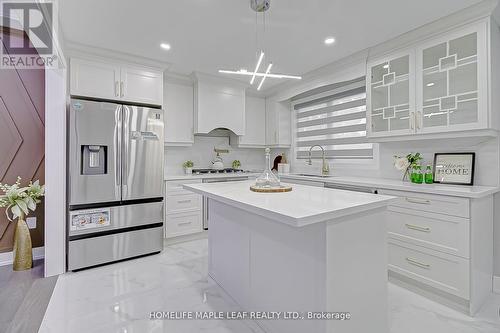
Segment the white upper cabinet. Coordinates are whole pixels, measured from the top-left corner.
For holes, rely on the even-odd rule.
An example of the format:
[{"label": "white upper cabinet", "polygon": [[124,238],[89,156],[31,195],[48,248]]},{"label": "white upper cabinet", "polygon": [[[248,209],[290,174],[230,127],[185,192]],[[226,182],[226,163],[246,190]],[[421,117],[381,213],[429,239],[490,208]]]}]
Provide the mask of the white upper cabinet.
[{"label": "white upper cabinet", "polygon": [[165,127],[165,144],[175,146],[188,146],[192,145],[194,141],[193,128],[193,86],[192,82],[171,82],[166,79],[164,83],[164,93]]},{"label": "white upper cabinet", "polygon": [[374,137],[379,136],[404,135],[413,133],[415,128],[414,120],[415,104],[415,89],[414,52],[402,52],[383,59],[379,59],[368,64],[367,83],[367,111],[368,109],[367,125],[368,135]]},{"label": "white upper cabinet", "polygon": [[420,134],[493,129],[497,127],[492,121],[489,91],[492,82],[488,74],[489,58],[490,43],[488,37],[489,21],[485,19],[478,22],[422,42],[405,51],[392,54],[385,58],[369,61],[367,77],[367,134],[371,138],[407,135],[415,136]]},{"label": "white upper cabinet", "polygon": [[265,147],[266,143],[266,110],[265,99],[251,96],[246,96],[245,107],[245,135],[239,136],[235,139],[239,147]]},{"label": "white upper cabinet", "polygon": [[163,73],[160,71],[155,71],[148,68],[131,65],[121,64],[116,64],[115,62],[98,59],[88,59],[70,58],[70,93],[74,96],[89,97],[156,105],[163,105]]},{"label": "white upper cabinet", "polygon": [[194,133],[206,134],[213,130],[222,128],[228,129],[237,135],[245,135],[245,89],[247,85],[233,80],[228,80],[206,74],[196,73],[194,76],[195,80],[194,89]]},{"label": "white upper cabinet", "polygon": [[109,99],[120,99],[120,67],[111,63],[92,60],[92,61],[83,59],[71,58],[70,61],[70,83],[71,95]]},{"label": "white upper cabinet", "polygon": [[291,145],[291,111],[289,102],[280,102],[268,97],[266,100],[266,146],[289,148]]},{"label": "white upper cabinet", "polygon": [[121,68],[121,85],[120,90],[122,99],[131,102],[138,102],[148,104],[159,105],[163,105],[163,73],[138,67],[127,66]]},{"label": "white upper cabinet", "polygon": [[481,23],[446,35],[423,44],[417,48],[417,131],[424,133],[429,133],[460,130],[483,129],[488,128],[488,116],[487,93],[488,86],[487,63],[487,55],[488,43],[486,37],[486,23]]}]

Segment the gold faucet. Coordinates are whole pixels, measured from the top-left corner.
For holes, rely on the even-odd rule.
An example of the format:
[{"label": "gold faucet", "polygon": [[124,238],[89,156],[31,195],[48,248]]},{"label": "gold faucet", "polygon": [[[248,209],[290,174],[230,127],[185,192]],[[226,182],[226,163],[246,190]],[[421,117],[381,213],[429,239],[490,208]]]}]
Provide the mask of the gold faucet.
[{"label": "gold faucet", "polygon": [[314,147],[319,147],[322,151],[322,175],[328,175],[330,170],[329,171],[329,166],[325,159],[325,152],[324,148],[320,145],[313,145],[309,150],[309,154],[308,165],[312,165],[311,152]]}]

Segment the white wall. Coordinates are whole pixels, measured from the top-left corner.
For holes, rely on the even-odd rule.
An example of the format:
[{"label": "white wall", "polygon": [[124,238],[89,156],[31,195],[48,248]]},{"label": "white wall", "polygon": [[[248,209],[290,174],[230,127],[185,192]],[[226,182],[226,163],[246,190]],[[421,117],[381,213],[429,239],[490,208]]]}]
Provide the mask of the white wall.
[{"label": "white wall", "polygon": [[[195,136],[194,143],[192,147],[165,147],[165,170],[166,174],[179,174],[183,172],[182,164],[187,160],[193,160],[195,168],[206,168],[210,166],[210,162],[214,159],[215,155],[213,149],[216,147],[222,149],[229,149],[229,154],[221,154],[225,167],[231,167],[232,161],[236,159],[242,163],[241,168],[247,170],[263,170],[265,161],[264,149],[250,148],[235,148],[230,145],[229,137],[215,137]],[[285,150],[273,149],[271,154],[272,158]]]}]

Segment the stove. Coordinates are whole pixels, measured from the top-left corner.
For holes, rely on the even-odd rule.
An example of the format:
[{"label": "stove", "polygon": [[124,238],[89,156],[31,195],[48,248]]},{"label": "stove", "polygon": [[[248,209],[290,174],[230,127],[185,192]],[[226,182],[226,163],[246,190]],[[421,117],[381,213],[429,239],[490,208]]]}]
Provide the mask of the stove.
[{"label": "stove", "polygon": [[250,171],[239,169],[227,168],[218,170],[214,169],[206,168],[201,168],[199,169],[193,169],[192,172],[194,174],[226,174],[245,173],[249,173]]}]

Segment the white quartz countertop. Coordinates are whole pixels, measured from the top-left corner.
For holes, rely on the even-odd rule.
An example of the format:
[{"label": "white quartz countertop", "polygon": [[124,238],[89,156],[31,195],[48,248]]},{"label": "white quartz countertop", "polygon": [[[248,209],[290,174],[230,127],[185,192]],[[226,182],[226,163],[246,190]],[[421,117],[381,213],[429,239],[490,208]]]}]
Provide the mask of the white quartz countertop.
[{"label": "white quartz countertop", "polygon": [[230,205],[292,226],[299,227],[315,223],[322,222],[386,206],[397,198],[390,196],[378,195],[302,185],[292,184],[293,190],[289,192],[279,193],[258,193],[250,191],[250,187],[255,181],[240,181],[239,182],[184,184],[185,188],[213,199]]},{"label": "white quartz countertop", "polygon": [[383,189],[396,190],[414,192],[445,195],[472,198],[480,198],[500,191],[499,187],[479,186],[451,185],[439,184],[414,184],[410,182],[404,182],[400,180],[379,178],[353,177],[334,176],[330,177],[300,176],[302,175],[286,174],[288,175],[280,175],[280,178],[286,183],[286,179],[297,179],[321,182],[327,184],[347,185]]},{"label": "white quartz countertop", "polygon": [[203,179],[210,178],[230,178],[251,177],[255,177],[261,174],[258,172],[250,171],[252,172],[230,173],[221,173],[199,174],[167,174],[163,177],[165,181],[176,180]]}]

